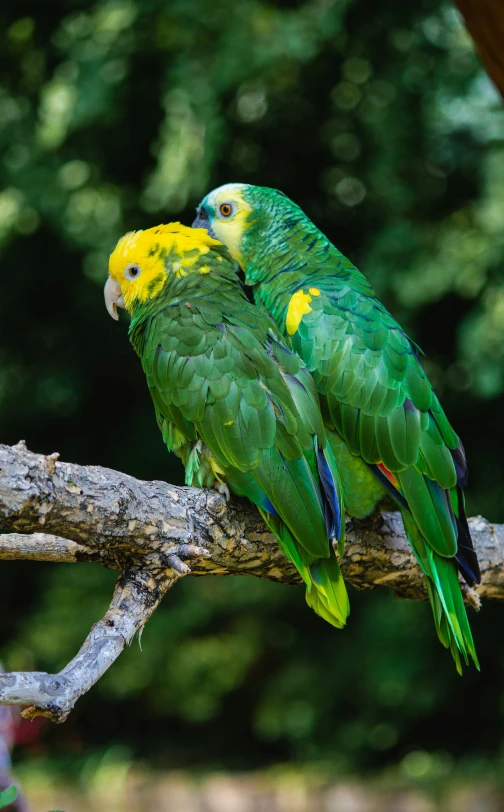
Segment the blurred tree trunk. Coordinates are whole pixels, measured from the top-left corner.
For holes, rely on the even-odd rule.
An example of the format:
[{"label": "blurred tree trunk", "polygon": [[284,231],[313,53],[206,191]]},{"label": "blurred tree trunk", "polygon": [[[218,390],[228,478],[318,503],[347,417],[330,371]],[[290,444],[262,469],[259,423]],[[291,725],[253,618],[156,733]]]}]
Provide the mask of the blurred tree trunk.
[{"label": "blurred tree trunk", "polygon": [[456,0],[456,4],[464,17],[466,25],[474,41],[484,67],[498,88],[502,96],[504,96],[504,0]]}]

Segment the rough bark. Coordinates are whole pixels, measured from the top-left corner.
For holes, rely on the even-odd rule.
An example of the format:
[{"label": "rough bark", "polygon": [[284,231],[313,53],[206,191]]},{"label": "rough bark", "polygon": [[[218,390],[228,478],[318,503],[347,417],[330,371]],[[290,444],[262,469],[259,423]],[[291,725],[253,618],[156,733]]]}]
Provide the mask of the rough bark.
[{"label": "rough bark", "polygon": [[[57,454],[46,456],[30,453],[22,442],[14,447],[0,446],[0,527],[0,558],[65,562],[97,562],[120,573],[110,606],[104,618],[94,625],[76,657],[57,676],[38,672],[0,674],[0,704],[20,704],[30,706],[22,714],[30,718],[42,714],[55,721],[64,721],[78,698],[94,684],[142,628],[168,590],[178,578],[188,574],[253,575],[295,585],[300,577],[281,551],[254,508],[243,499],[229,503],[217,492],[171,486],[162,482],[145,482],[109,469],[58,462]],[[380,513],[364,521],[355,521],[347,534],[346,551],[341,563],[346,581],[361,590],[388,585],[399,597],[425,599],[422,577],[406,539],[399,513]],[[480,597],[504,600],[504,526],[495,526],[479,517],[469,521],[481,563],[482,583],[478,590],[465,590],[468,603],[478,606]]]},{"label": "rough bark", "polygon": [[500,92],[504,97],[504,3],[500,0],[456,0],[456,4],[463,15],[466,25],[475,43],[485,69],[496,85]]}]

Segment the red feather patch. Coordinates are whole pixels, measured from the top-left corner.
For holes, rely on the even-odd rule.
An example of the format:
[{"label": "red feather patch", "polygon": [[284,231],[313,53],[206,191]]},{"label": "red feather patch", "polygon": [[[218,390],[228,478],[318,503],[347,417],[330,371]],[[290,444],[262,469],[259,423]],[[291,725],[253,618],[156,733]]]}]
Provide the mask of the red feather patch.
[{"label": "red feather patch", "polygon": [[387,478],[396,489],[399,490],[399,485],[398,481],[392,473],[387,469],[383,463],[378,463],[377,466]]}]

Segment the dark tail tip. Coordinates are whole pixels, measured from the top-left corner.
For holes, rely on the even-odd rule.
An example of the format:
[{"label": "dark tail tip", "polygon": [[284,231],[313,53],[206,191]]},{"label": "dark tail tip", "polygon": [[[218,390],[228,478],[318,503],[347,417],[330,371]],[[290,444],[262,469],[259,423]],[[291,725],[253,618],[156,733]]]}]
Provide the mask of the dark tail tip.
[{"label": "dark tail tip", "polygon": [[451,449],[450,451],[454,463],[457,476],[457,485],[462,488],[466,486],[468,481],[468,471],[464,447],[460,440],[457,449]]},{"label": "dark tail tip", "polygon": [[458,549],[455,557],[460,571],[464,579],[469,586],[481,583],[481,574],[477,556],[466,518],[461,488],[457,487],[458,507],[458,511],[459,515],[456,520],[458,535]]}]

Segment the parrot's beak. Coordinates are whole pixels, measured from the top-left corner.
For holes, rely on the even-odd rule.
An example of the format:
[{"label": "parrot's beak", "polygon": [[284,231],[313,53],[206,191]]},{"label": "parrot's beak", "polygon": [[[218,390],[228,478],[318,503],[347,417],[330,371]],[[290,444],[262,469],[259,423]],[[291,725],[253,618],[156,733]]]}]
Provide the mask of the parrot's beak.
[{"label": "parrot's beak", "polygon": [[120,285],[113,278],[109,277],[108,278],[104,288],[104,295],[106,307],[109,314],[114,320],[119,320],[119,316],[117,310],[118,307],[125,308],[124,300],[122,296]]},{"label": "parrot's beak", "polygon": [[193,228],[202,228],[206,230],[210,236],[215,239],[215,235],[211,226],[207,212],[203,208],[199,208],[197,211],[197,215],[191,226]]}]

